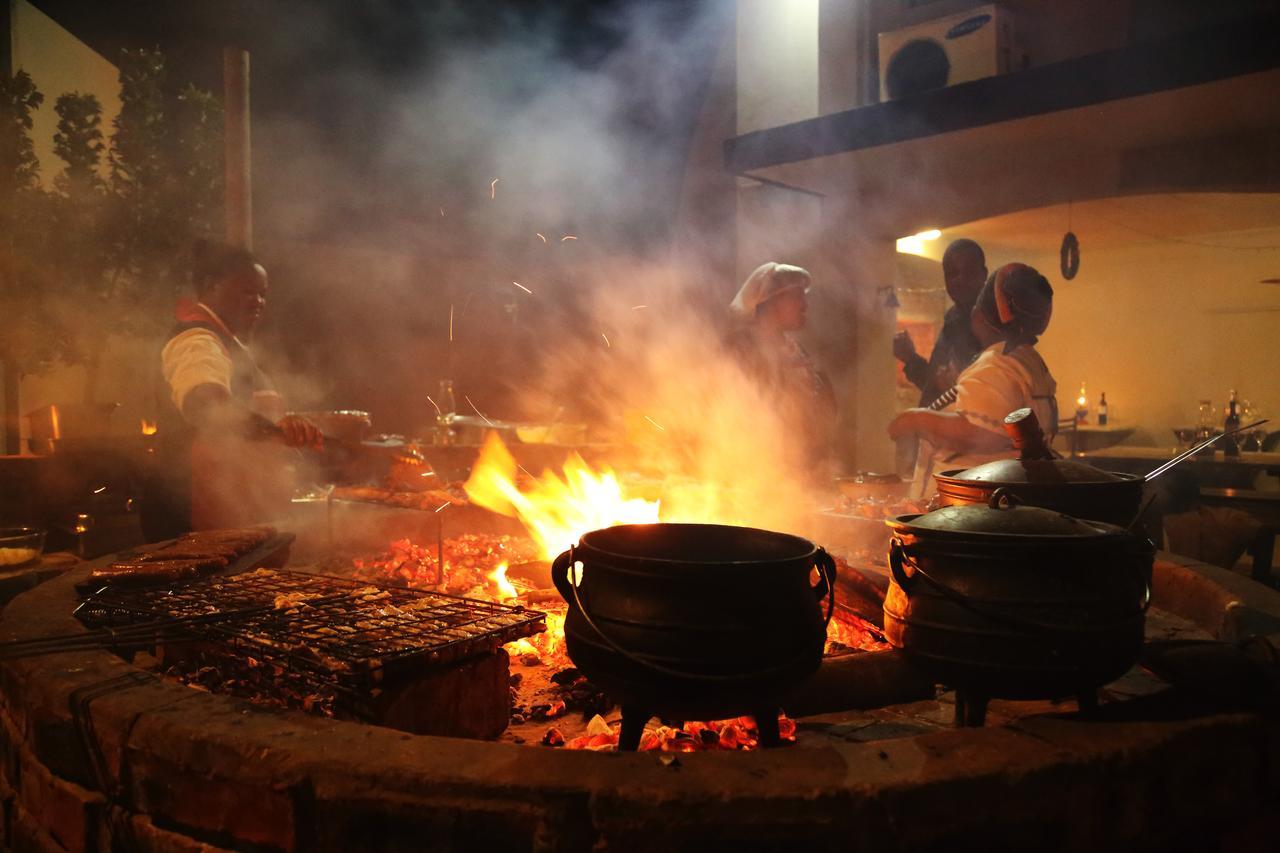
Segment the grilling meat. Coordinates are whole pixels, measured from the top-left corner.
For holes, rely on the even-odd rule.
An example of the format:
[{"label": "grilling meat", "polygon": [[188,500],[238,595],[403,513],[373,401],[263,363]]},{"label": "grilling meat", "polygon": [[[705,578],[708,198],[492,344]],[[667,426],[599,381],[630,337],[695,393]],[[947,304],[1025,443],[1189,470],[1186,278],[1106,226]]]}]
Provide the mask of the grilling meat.
[{"label": "grilling meat", "polygon": [[264,526],[260,527],[197,531],[185,534],[179,538],[173,547],[189,549],[231,549],[237,557],[258,547],[276,535],[275,528]]},{"label": "grilling meat", "polygon": [[94,570],[89,577],[93,580],[118,585],[140,585],[153,583],[170,582],[191,578],[223,567],[227,563],[219,558],[118,562]]},{"label": "grilling meat", "polygon": [[149,562],[179,560],[220,560],[224,566],[234,560],[238,555],[235,549],[227,546],[209,544],[200,546],[176,544],[170,547],[142,553],[137,556],[136,561],[141,562]]}]

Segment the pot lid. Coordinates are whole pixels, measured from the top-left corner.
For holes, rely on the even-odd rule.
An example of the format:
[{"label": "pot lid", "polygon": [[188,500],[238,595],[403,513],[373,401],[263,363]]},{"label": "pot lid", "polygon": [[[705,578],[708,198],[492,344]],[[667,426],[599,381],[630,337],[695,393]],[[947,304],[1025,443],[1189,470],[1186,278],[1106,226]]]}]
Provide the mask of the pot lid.
[{"label": "pot lid", "polygon": [[1076,537],[1085,538],[1111,535],[1119,529],[1108,525],[1078,519],[1056,511],[1038,507],[1016,505],[1011,496],[998,489],[988,505],[958,505],[948,506],[925,514],[901,516],[893,521],[912,530],[926,530],[953,533],[966,533],[1031,536]]},{"label": "pot lid", "polygon": [[1054,484],[1119,482],[1126,479],[1083,462],[1064,459],[1003,459],[981,464],[965,470],[944,472],[943,476],[954,479],[999,484]]},{"label": "pot lid", "polygon": [[1075,483],[1102,483],[1119,481],[1123,478],[1081,462],[1061,459],[1050,449],[1032,408],[1022,408],[1009,413],[1004,420],[1004,427],[1020,454],[1020,458],[993,461],[958,472],[945,472],[942,476],[960,480],[998,484],[1026,484],[1049,485]]}]

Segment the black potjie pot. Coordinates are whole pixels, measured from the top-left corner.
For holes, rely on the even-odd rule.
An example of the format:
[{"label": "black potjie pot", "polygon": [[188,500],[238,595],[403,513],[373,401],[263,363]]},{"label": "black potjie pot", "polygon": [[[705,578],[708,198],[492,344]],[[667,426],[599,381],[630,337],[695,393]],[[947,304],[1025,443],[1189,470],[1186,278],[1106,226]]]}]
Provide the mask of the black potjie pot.
[{"label": "black potjie pot", "polygon": [[823,549],[800,537],[751,528],[716,525],[663,523],[612,527],[584,534],[577,545],[557,557],[552,566],[553,581],[569,606],[565,627],[567,653],[579,670],[622,707],[623,719],[619,748],[636,750],[646,722],[655,715],[678,720],[722,719],[745,715],[755,716],[762,745],[777,744],[777,713],[788,692],[819,668],[834,603],[835,563]]},{"label": "black potjie pot", "polygon": [[957,724],[981,726],[989,698],[1019,699],[1077,697],[1086,711],[1096,703],[1096,688],[1125,673],[1137,660],[1141,649],[1154,552],[1150,542],[1113,525],[1076,519],[1041,508],[1009,506],[1007,495],[999,491],[988,506],[952,506],[922,515],[904,515],[886,522],[893,531],[890,553],[891,581],[884,605],[885,636],[939,682],[957,689]]},{"label": "black potjie pot", "polygon": [[1144,492],[1145,479],[1135,475],[1107,472],[1081,461],[1061,458],[1048,447],[1043,433],[1032,410],[1026,407],[1010,413],[1004,420],[1005,428],[1020,453],[1019,458],[997,460],[966,469],[945,471],[934,475],[937,491],[931,507],[962,505],[986,506],[997,489],[1011,495],[1022,505],[1041,507],[1082,519],[1089,519],[1127,527],[1138,518]]}]

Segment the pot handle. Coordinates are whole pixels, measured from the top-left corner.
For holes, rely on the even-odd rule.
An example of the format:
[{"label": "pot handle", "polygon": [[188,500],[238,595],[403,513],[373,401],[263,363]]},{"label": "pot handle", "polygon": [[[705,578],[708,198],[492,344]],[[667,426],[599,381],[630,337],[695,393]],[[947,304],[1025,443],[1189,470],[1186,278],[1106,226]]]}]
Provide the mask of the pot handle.
[{"label": "pot handle", "polygon": [[554,585],[566,603],[570,603],[576,596],[568,576],[568,569],[574,562],[574,546],[571,545],[569,549],[557,556],[551,565],[551,575]]},{"label": "pot handle", "polygon": [[[715,675],[682,671],[654,663],[627,650],[605,633],[595,622],[581,600],[575,580],[581,581],[580,573],[575,579],[568,578],[568,571],[574,564],[574,550],[572,546],[556,558],[552,566],[552,578],[558,590],[571,606],[575,606],[587,624],[610,649],[639,666],[669,676],[688,681],[698,681],[722,684],[749,684],[755,681],[789,673],[798,665],[803,665],[810,657],[810,653],[803,653],[787,663],[765,670],[737,675]],[[834,581],[835,575],[834,560],[829,567],[831,605],[829,606],[828,621],[834,606]],[[824,645],[825,641],[825,626],[824,622]]]},{"label": "pot handle", "polygon": [[814,594],[820,603],[823,598],[827,598],[827,608],[824,623],[824,628],[828,625],[833,616],[835,603],[835,585],[837,574],[835,561],[823,548],[818,547],[814,566],[819,571],[819,581],[813,588]]},{"label": "pot handle", "polygon": [[988,498],[988,506],[992,509],[1000,510],[1013,508],[1021,504],[1021,500],[1015,492],[1008,488],[1003,486],[995,489]]},{"label": "pot handle", "polygon": [[[915,583],[914,574],[908,574],[903,565],[908,561],[905,555],[905,548],[903,540],[898,537],[891,538],[889,558],[892,580],[901,588],[905,594],[909,596]],[[912,568],[916,568],[915,564],[911,562]]]},{"label": "pot handle", "polygon": [[[891,545],[890,563],[893,579],[909,597],[911,586],[921,579],[943,596],[978,616],[1000,625],[1029,633],[1092,633],[1112,625],[1092,625],[1054,624],[1011,614],[994,612],[974,602],[972,598],[933,578],[905,553],[902,541],[895,537]],[[1138,571],[1144,586],[1144,601],[1138,610],[1116,620],[1115,625],[1146,613],[1151,603],[1150,587]],[[905,573],[904,564],[912,569],[910,574]]]}]

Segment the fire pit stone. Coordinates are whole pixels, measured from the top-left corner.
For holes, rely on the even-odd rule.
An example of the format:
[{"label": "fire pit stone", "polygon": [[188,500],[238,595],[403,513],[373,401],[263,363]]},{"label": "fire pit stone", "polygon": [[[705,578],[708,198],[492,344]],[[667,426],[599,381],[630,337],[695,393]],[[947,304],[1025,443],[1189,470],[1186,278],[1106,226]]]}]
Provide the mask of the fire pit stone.
[{"label": "fire pit stone", "polygon": [[[1116,717],[1100,724],[1068,715],[1042,715],[983,730],[942,730],[889,740],[858,741],[856,728],[804,723],[795,747],[755,753],[599,755],[538,747],[424,736],[289,712],[265,711],[224,696],[204,694],[143,672],[104,650],[0,661],[0,777],[8,815],[6,847],[89,850],[127,831],[179,845],[265,849],[412,849],[428,838],[486,848],[639,849],[725,845],[916,850],[971,842],[977,833],[990,848],[1154,849],[1225,837],[1261,842],[1268,806],[1280,793],[1280,730],[1274,718],[1256,711],[1217,712],[1180,704],[1164,693],[1150,697],[1132,720],[1121,712],[1139,703],[1118,703]],[[5,639],[71,631],[74,572],[19,597],[0,617]],[[1276,594],[1262,590],[1218,619],[1280,617]],[[1213,588],[1213,575],[1196,566],[1163,569],[1156,574],[1190,572]],[[1174,605],[1174,585],[1157,583],[1158,605]]]}]

